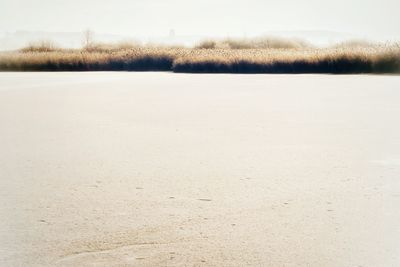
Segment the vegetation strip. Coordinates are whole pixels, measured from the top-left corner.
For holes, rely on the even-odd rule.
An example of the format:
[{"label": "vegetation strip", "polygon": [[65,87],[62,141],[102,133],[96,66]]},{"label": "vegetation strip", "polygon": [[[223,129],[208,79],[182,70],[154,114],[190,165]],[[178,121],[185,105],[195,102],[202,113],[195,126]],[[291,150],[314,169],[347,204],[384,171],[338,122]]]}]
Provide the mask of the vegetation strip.
[{"label": "vegetation strip", "polygon": [[377,45],[367,44],[345,44],[327,48],[316,48],[301,42],[255,40],[249,41],[226,40],[221,42],[211,41],[206,41],[193,48],[173,47],[144,46],[124,44],[113,45],[99,44],[92,44],[80,49],[64,49],[58,48],[48,43],[42,43],[38,45],[32,45],[18,51],[0,53],[0,71],[169,71],[187,73],[333,73],[340,74],[363,73],[400,73],[400,44]]}]

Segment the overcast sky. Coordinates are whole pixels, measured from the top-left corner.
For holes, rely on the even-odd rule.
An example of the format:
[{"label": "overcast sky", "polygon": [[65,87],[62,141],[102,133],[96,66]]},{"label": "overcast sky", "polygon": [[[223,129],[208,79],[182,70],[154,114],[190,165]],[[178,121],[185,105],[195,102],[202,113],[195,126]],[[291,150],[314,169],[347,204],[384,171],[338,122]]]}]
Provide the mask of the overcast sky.
[{"label": "overcast sky", "polygon": [[243,35],[260,35],[267,32],[279,31],[318,30],[353,33],[372,38],[391,39],[400,39],[400,0],[394,0],[278,0],[120,0],[0,0],[0,31],[27,30],[32,31],[80,32],[87,27],[97,32],[128,35],[153,36],[166,35],[170,29],[174,29],[178,35],[206,35],[210,36]]}]

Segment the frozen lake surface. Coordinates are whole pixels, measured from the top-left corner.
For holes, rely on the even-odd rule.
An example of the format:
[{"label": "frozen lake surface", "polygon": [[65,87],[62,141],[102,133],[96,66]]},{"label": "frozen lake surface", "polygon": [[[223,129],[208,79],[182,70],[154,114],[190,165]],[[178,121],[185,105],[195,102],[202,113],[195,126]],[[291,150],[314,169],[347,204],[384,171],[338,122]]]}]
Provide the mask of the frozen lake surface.
[{"label": "frozen lake surface", "polygon": [[198,75],[163,73],[101,73],[0,73],[0,266],[293,266],[400,266],[400,76],[266,75]]}]

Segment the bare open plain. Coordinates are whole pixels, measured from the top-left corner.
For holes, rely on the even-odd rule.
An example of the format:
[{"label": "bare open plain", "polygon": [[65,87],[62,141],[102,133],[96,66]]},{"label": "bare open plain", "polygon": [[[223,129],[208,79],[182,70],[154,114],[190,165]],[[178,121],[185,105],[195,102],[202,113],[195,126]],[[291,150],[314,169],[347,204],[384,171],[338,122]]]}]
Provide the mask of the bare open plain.
[{"label": "bare open plain", "polygon": [[0,266],[372,266],[400,266],[400,76],[268,75],[225,75],[111,72],[67,73],[0,73]]}]

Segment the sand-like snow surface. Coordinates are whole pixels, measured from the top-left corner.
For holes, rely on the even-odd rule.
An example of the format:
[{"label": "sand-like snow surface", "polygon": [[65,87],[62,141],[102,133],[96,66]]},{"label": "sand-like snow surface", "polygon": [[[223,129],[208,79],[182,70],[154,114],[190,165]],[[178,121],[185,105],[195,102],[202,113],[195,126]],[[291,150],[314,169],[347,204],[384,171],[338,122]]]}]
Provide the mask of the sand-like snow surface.
[{"label": "sand-like snow surface", "polygon": [[200,75],[161,73],[120,73],[0,73],[0,266],[375,266],[400,266],[400,76],[264,75]]}]

